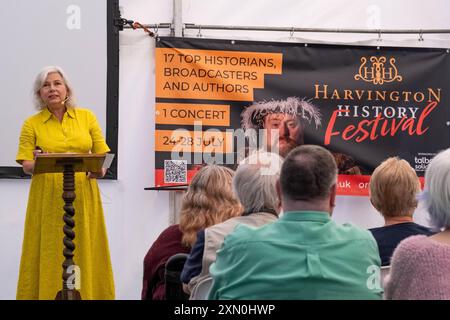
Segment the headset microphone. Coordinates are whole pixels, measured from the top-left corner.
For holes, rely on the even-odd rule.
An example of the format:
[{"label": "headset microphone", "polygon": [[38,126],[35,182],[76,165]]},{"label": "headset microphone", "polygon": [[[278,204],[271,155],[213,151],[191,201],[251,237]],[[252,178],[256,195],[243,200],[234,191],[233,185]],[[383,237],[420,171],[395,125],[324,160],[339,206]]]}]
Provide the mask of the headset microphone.
[{"label": "headset microphone", "polygon": [[64,105],[67,100],[69,100],[70,97],[68,95],[62,102],[61,100],[61,104]]}]

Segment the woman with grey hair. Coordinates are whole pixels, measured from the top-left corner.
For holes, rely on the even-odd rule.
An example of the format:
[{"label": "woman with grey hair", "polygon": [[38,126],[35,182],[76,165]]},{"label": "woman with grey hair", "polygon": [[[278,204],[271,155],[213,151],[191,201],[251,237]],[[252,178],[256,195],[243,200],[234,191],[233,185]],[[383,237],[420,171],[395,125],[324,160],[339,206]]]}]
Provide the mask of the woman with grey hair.
[{"label": "woman with grey hair", "polygon": [[[63,81],[58,83],[61,85],[59,91],[56,87],[55,90],[62,95],[60,100],[62,100],[60,104],[64,103],[64,106],[73,108],[76,107],[76,101],[73,87],[70,82],[66,74],[62,68],[55,66],[47,66],[42,69],[37,76],[34,83],[33,90],[33,94],[34,106],[39,110],[43,110],[49,106],[47,99],[40,94],[44,90],[40,90],[45,87],[44,85],[49,75],[51,75]],[[64,93],[60,90],[66,90],[66,94],[62,94]],[[57,105],[57,109],[53,108],[54,112],[59,109]]]},{"label": "woman with grey hair", "polygon": [[200,231],[198,234],[196,243],[192,249],[184,267],[181,278],[184,284],[185,291],[194,293],[198,284],[210,277],[209,268],[216,258],[216,251],[220,249],[225,238],[239,224],[243,224],[255,227],[259,227],[277,220],[280,210],[280,205],[276,190],[276,185],[280,172],[283,159],[278,155],[273,153],[263,152],[256,152],[242,161],[237,169],[233,178],[233,188],[234,192],[244,208],[242,216],[232,218],[220,223]]},{"label": "woman with grey hair", "polygon": [[425,189],[420,198],[427,206],[431,222],[441,232],[429,237],[423,235],[413,236],[402,241],[394,252],[391,262],[391,271],[386,281],[386,299],[419,299],[446,300],[450,299],[450,274],[448,270],[450,263],[450,148],[436,155],[428,165],[425,175]]},{"label": "woman with grey hair", "polygon": [[[34,104],[40,111],[26,120],[22,127],[16,161],[21,164],[25,173],[32,175],[28,201],[21,261],[17,291],[17,299],[54,299],[62,287],[61,278],[63,258],[63,249],[62,233],[64,222],[61,218],[63,186],[62,173],[44,173],[34,174],[35,156],[37,152],[54,153],[88,153],[103,154],[110,151],[94,113],[89,110],[76,107],[73,88],[63,70],[55,66],[46,67],[37,75],[34,85]],[[100,194],[96,179],[104,176],[107,170],[103,169],[99,172],[75,173],[76,198],[73,204],[76,214],[76,237],[74,241],[76,248],[74,276],[74,288],[80,292],[82,299],[114,299],[115,292],[106,231]]]}]

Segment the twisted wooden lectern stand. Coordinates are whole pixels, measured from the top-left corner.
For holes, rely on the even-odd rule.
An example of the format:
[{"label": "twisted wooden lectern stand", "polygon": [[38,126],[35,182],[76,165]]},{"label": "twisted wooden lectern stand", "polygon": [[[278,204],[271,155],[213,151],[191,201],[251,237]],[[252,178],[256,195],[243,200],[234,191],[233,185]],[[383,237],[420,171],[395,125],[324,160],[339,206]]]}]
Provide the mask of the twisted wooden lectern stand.
[{"label": "twisted wooden lectern stand", "polygon": [[37,154],[34,170],[34,174],[43,173],[54,173],[63,172],[63,192],[62,197],[65,203],[63,207],[65,212],[63,218],[65,224],[63,228],[64,236],[63,241],[64,245],[63,254],[65,259],[62,265],[63,269],[62,278],[63,279],[62,288],[56,295],[56,300],[81,300],[81,296],[79,291],[75,289],[75,279],[74,274],[68,271],[75,271],[75,263],[73,259],[74,255],[75,246],[73,241],[75,237],[74,229],[75,225],[74,215],[75,211],[73,204],[76,197],[75,190],[75,172],[99,172],[102,168],[106,155],[104,154],[82,154],[60,153],[51,153],[47,154]]}]

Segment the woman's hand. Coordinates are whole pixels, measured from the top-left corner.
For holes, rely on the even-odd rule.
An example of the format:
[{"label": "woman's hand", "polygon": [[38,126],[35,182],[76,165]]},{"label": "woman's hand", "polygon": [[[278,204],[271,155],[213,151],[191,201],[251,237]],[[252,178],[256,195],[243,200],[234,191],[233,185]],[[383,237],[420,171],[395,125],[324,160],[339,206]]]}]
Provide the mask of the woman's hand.
[{"label": "woman's hand", "polygon": [[[34,171],[35,161],[36,160],[23,160],[22,163],[23,171],[27,174],[32,175]],[[37,154],[41,154],[45,153],[40,147],[36,147],[36,148],[33,152],[34,159],[35,159]]]},{"label": "woman's hand", "polygon": [[22,163],[23,171],[27,174],[32,175],[34,170],[35,161],[33,160],[23,160]]},{"label": "woman's hand", "polygon": [[97,172],[89,172],[87,173],[87,177],[90,179],[96,179],[103,178],[105,175],[107,171],[107,169],[106,168],[102,168],[101,171]]},{"label": "woman's hand", "polygon": [[39,154],[42,154],[42,151],[40,150],[34,150],[33,152],[33,156],[35,160],[37,158],[35,157]]}]

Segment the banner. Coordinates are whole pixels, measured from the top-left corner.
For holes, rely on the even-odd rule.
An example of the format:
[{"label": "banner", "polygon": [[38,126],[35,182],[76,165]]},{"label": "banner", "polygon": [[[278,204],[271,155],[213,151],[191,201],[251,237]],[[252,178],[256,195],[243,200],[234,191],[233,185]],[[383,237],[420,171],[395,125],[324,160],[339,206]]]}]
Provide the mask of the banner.
[{"label": "banner", "polygon": [[155,183],[157,187],[187,184],[201,166],[210,162],[234,167],[251,150],[264,149],[284,155],[295,146],[303,144],[321,145],[333,153],[339,168],[338,195],[367,195],[370,175],[377,166],[388,157],[397,156],[408,161],[422,178],[428,163],[438,151],[449,147],[450,55],[446,49],[436,49],[329,45],[179,38],[158,38],[156,45],[155,170]]}]

